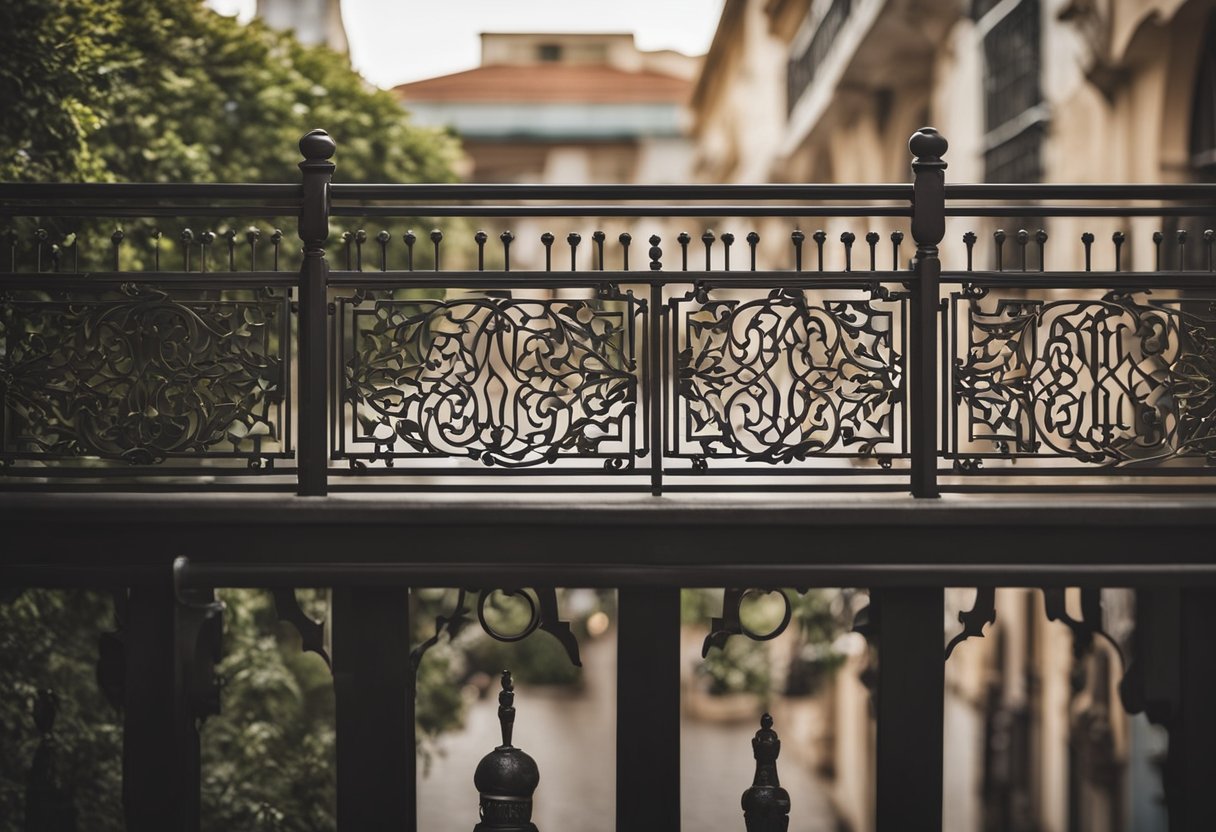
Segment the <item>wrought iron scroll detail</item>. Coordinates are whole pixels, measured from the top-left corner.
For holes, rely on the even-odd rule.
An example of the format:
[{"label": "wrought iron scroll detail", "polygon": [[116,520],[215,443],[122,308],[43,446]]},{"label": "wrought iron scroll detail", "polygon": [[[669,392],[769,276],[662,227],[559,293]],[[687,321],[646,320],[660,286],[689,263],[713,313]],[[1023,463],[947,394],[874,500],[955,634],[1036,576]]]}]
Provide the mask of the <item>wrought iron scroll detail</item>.
[{"label": "wrought iron scroll detail", "polygon": [[899,409],[904,397],[903,359],[896,347],[894,328],[903,315],[902,299],[813,300],[802,289],[774,289],[764,299],[712,298],[712,290],[700,285],[684,297],[671,301],[675,330],[678,407],[677,456],[740,458],[770,464],[787,463],[825,455],[873,457],[898,451]]},{"label": "wrought iron scroll detail", "polygon": [[344,454],[352,460],[418,457],[466,457],[494,467],[519,468],[550,463],[567,456],[608,458],[614,470],[629,465],[641,449],[635,418],[638,390],[635,328],[646,304],[607,285],[596,299],[535,300],[514,298],[506,291],[445,300],[375,300],[366,304],[367,292],[341,302],[351,333],[343,347],[343,400],[354,416],[353,447],[363,449]]},{"label": "wrought iron scroll detail", "polygon": [[3,429],[0,433],[0,463],[90,457],[139,465],[157,464],[174,457],[240,457],[256,468],[288,451],[282,436],[289,310],[286,298],[265,293],[243,300],[215,299],[201,292],[189,298],[141,285],[123,284],[120,289],[92,291],[86,299],[65,293],[14,292],[0,307],[0,385],[3,403]]},{"label": "wrought iron scroll detail", "polygon": [[[538,630],[549,633],[561,644],[574,667],[582,667],[578,643],[569,623],[560,619],[555,588],[528,590],[519,588],[475,590],[460,588],[457,593],[457,598],[451,614],[435,616],[435,633],[415,648],[410,655],[411,665],[416,672],[426,652],[438,643],[446,632],[449,640],[456,638],[472,620],[473,611],[467,598],[470,593],[478,594],[476,609],[477,620],[485,633],[496,640],[505,643],[520,642]],[[528,606],[529,616],[527,623],[518,631],[509,633],[498,630],[488,620],[486,610],[490,597],[497,591],[522,600]]]},{"label": "wrought iron scroll detail", "polygon": [[1216,300],[1149,301],[1141,294],[1110,292],[1098,300],[1066,300],[962,299],[956,294],[952,303],[965,306],[965,354],[955,356],[953,397],[969,442],[989,442],[1000,457],[1067,457],[1078,462],[1115,467],[1145,465],[1189,458],[1216,465]]},{"label": "wrought iron scroll detail", "polygon": [[324,623],[308,616],[300,605],[294,589],[290,588],[277,588],[272,590],[272,596],[275,607],[276,617],[279,621],[291,624],[301,637],[302,652],[312,652],[318,655],[332,671],[332,662],[325,645]]},{"label": "wrought iron scroll detail", "polygon": [[978,587],[975,601],[971,609],[958,612],[958,620],[963,626],[961,631],[954,636],[948,644],[945,651],[945,660],[949,659],[956,646],[971,637],[983,637],[985,626],[993,624],[996,619],[995,594],[995,587]]},{"label": "wrought iron scroll detail", "polygon": [[[736,635],[744,635],[754,641],[768,641],[776,638],[785,632],[792,619],[792,605],[788,596],[781,589],[756,589],[726,588],[723,595],[723,613],[721,617],[711,617],[710,632],[703,641],[702,658],[707,657],[711,648],[724,649],[730,637]],[[775,594],[779,596],[785,605],[781,622],[769,632],[757,632],[748,628],[742,621],[741,609],[744,602],[749,596]]]}]

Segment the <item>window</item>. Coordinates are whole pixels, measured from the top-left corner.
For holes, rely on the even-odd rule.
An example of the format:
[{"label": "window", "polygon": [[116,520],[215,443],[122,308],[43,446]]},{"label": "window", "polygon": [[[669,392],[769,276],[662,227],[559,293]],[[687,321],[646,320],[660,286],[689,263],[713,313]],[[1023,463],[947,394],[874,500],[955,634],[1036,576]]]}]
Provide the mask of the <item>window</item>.
[{"label": "window", "polygon": [[541,62],[559,62],[562,58],[562,46],[558,44],[540,44],[537,49],[538,57]]},{"label": "window", "polygon": [[986,131],[985,178],[989,182],[1038,181],[1041,177],[1041,147],[1045,130],[1040,84],[1041,58],[1040,5],[1038,0],[1021,0],[1014,5],[1002,4],[992,9],[990,4],[978,3],[975,11],[986,11],[978,23],[983,31],[985,127]]}]

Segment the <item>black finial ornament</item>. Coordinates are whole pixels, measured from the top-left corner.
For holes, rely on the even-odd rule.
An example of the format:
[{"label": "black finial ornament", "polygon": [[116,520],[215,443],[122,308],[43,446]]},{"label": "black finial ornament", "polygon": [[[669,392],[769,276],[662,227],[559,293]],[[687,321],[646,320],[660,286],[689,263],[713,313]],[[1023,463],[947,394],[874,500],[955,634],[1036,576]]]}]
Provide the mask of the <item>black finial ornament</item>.
[{"label": "black finial ornament", "polygon": [[780,751],[780,739],[772,729],[773,719],[766,712],[761,719],[761,726],[752,740],[753,754],[756,761],[756,768],[752,786],[743,793],[741,801],[747,832],[787,832],[791,805],[789,794],[779,783],[776,764]]},{"label": "black finial ornament", "polygon": [[480,821],[474,828],[474,832],[538,832],[531,820],[533,803],[532,796],[539,782],[539,772],[535,762],[528,754],[511,745],[515,715],[513,682],[509,671],[503,671],[498,711],[502,734],[502,745],[484,757],[478,765],[474,777],[474,783],[480,795]]}]

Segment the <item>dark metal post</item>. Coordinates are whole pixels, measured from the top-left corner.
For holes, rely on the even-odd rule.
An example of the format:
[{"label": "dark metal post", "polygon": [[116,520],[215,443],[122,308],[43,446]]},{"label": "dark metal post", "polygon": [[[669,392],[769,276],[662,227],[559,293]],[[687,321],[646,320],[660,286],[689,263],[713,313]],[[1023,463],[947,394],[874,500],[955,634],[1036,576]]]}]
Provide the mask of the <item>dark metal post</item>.
[{"label": "dark metal post", "polygon": [[299,406],[298,493],[303,496],[324,496],[327,492],[327,451],[326,432],[327,382],[326,349],[328,268],[323,247],[328,237],[329,187],[335,165],[330,160],[337,146],[324,130],[313,130],[304,136],[299,143],[304,160],[298,164],[303,174],[302,196],[299,220],[299,235],[304,244],[304,257],[301,265],[298,328],[299,380],[298,388]]},{"label": "dark metal post", "polygon": [[616,821],[618,832],[680,830],[680,648],[680,589],[671,588],[624,588],[619,590]]},{"label": "dark metal post", "polygon": [[175,689],[175,597],[167,574],[165,582],[132,588],[129,595],[125,642],[123,765],[123,801],[126,829],[132,832],[161,832],[183,828],[181,784],[185,781],[181,771],[188,750],[176,746],[182,735],[175,723],[177,713]]},{"label": "dark metal post", "polygon": [[1170,828],[1190,832],[1198,832],[1216,829],[1216,803],[1210,793],[1216,774],[1216,755],[1212,752],[1216,738],[1216,710],[1212,705],[1216,690],[1216,594],[1209,588],[1182,588],[1181,593],[1179,714],[1170,728],[1169,765],[1177,773],[1176,789],[1170,809]]},{"label": "dark metal post", "polygon": [[943,615],[944,591],[939,588],[873,590],[872,610],[877,613],[879,664],[877,699],[877,800],[876,829],[881,832],[910,829],[940,830],[942,818],[943,716],[944,675],[943,644]]},{"label": "dark metal post", "polygon": [[914,173],[911,230],[917,247],[913,266],[916,276],[912,289],[912,308],[910,312],[910,340],[909,372],[911,439],[911,492],[916,497],[939,497],[937,481],[937,353],[940,265],[938,246],[945,233],[944,171],[947,165],[942,158],[948,146],[947,142],[933,127],[924,127],[910,138],[909,147],[914,158],[912,168]]},{"label": "dark metal post", "polygon": [[385,830],[413,832],[416,828],[416,776],[414,712],[414,679],[410,668],[409,609],[408,591],[400,588],[334,588],[333,593],[332,636],[336,718],[337,785],[337,828],[341,830]]}]

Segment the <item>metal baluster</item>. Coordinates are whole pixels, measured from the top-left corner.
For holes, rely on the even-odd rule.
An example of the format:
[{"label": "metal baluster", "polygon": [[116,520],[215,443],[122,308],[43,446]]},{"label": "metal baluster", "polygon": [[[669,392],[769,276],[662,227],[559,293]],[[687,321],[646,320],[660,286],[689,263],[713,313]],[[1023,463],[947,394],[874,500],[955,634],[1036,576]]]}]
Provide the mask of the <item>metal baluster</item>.
[{"label": "metal baluster", "polygon": [[182,244],[183,256],[183,271],[190,272],[190,255],[194,237],[192,230],[188,228],[184,228],[179,234],[179,238]]},{"label": "metal baluster", "polygon": [[49,251],[49,256],[52,272],[58,273],[60,268],[61,250],[59,244],[51,244]]},{"label": "metal baluster", "polygon": [[1112,236],[1112,241],[1115,247],[1115,271],[1118,272],[1121,270],[1121,249],[1125,241],[1125,234],[1120,231],[1115,231]]},{"label": "metal baluster", "polygon": [[[149,235],[152,242],[152,246],[154,255],[154,271],[160,272],[160,245],[162,234],[158,228],[153,228]],[[78,271],[78,268],[74,268],[74,271]]]},{"label": "metal baluster", "polygon": [[712,246],[716,238],[712,230],[708,229],[702,234],[701,239],[705,247],[705,272],[711,271],[711,258]]},{"label": "metal baluster", "polygon": [[844,247],[845,255],[845,272],[852,272],[852,247],[856,239],[854,233],[847,231],[841,234],[840,240]]},{"label": "metal baluster", "polygon": [[904,233],[898,230],[891,233],[891,238],[893,250],[893,271],[897,271],[901,269],[899,250],[904,238]]},{"label": "metal baluster", "polygon": [[545,249],[545,272],[551,271],[551,248],[555,239],[554,235],[549,232],[544,232],[541,237],[541,242]]},{"label": "metal baluster", "polygon": [[430,239],[433,244],[434,256],[434,269],[436,272],[440,271],[440,245],[443,239],[443,233],[438,229],[433,229],[429,236]]},{"label": "metal baluster", "polygon": [[974,231],[966,231],[962,238],[966,248],[966,271],[973,271],[973,250],[978,238]]},{"label": "metal baluster", "polygon": [[349,271],[353,270],[353,255],[352,251],[353,235],[351,231],[344,231],[340,238],[344,246],[345,264],[345,270]]},{"label": "metal baluster", "polygon": [[361,228],[356,230],[354,235],[355,251],[355,270],[361,272],[362,270],[362,248],[367,239],[367,235],[365,230]]},{"label": "metal baluster", "polygon": [[1003,246],[1006,239],[1006,232],[1002,229],[997,229],[994,233],[994,237],[996,260],[996,270],[999,272],[1003,271]]},{"label": "metal baluster", "polygon": [[1186,268],[1186,244],[1188,236],[1187,230],[1179,229],[1176,233],[1176,238],[1178,245],[1178,270],[1183,272]]},{"label": "metal baluster", "polygon": [[250,267],[250,271],[257,271],[257,262],[256,258],[257,252],[257,243],[261,236],[261,231],[257,228],[251,226],[246,232],[246,240],[249,247]]},{"label": "metal baluster", "polygon": [[1091,250],[1095,237],[1091,232],[1085,232],[1080,236],[1084,247],[1085,271],[1087,272],[1091,271]]},{"label": "metal baluster", "polygon": [[[791,240],[794,248],[795,260],[795,271],[802,271],[802,247],[805,240],[805,234],[800,230],[796,230],[791,233]],[[822,245],[820,242],[820,258],[822,264]]]},{"label": "metal baluster", "polygon": [[236,270],[235,256],[236,240],[238,233],[235,228],[228,230],[225,235],[227,242],[229,270],[231,272]]},{"label": "metal baluster", "polygon": [[571,232],[567,237],[567,242],[570,247],[570,259],[572,272],[576,271],[576,256],[577,248],[581,241],[581,235],[575,232]]},{"label": "metal baluster", "polygon": [[[647,350],[649,361],[648,383],[649,403],[648,411],[650,427],[651,493],[654,497],[662,494],[663,466],[663,353],[666,347],[662,337],[663,286],[656,280],[650,288],[649,328]],[[650,247],[648,251],[650,272],[661,271],[663,266],[661,259],[663,252],[660,247],[661,239],[657,234],[649,237]]]},{"label": "metal baluster", "polygon": [[1213,271],[1213,242],[1216,237],[1216,230],[1208,229],[1203,232],[1203,238],[1205,243],[1207,271]]},{"label": "metal baluster", "polygon": [[403,241],[406,247],[407,259],[407,271],[414,271],[414,258],[413,256],[414,248],[417,238],[412,230],[407,230],[403,236]]},{"label": "metal baluster", "polygon": [[623,264],[622,269],[625,271],[629,271],[629,248],[631,241],[631,236],[627,231],[620,234],[618,239],[622,247],[623,257]]},{"label": "metal baluster", "polygon": [[721,234],[721,240],[723,244],[723,271],[730,271],[730,249],[735,241],[735,234],[728,232]]},{"label": "metal baluster", "polygon": [[382,229],[377,235],[376,239],[380,247],[380,265],[382,273],[387,271],[387,249],[391,239],[391,235],[388,230]]},{"label": "metal baluster", "polygon": [[880,239],[880,235],[876,232],[872,231],[866,234],[865,239],[869,247],[870,263],[870,271],[877,271],[876,248],[877,244]]},{"label": "metal baluster", "polygon": [[1020,270],[1024,273],[1027,269],[1027,255],[1026,250],[1030,237],[1029,232],[1025,229],[1019,229],[1015,238],[1019,248],[1020,262]]},{"label": "metal baluster", "polygon": [[280,268],[279,253],[280,255],[280,247],[283,236],[283,232],[280,228],[275,228],[271,236],[271,241],[273,249],[273,271],[278,272]]},{"label": "metal baluster", "polygon": [[121,271],[121,245],[125,237],[123,230],[118,227],[111,236],[111,240],[113,245],[113,268],[115,272]]},{"label": "metal baluster", "polygon": [[478,271],[484,271],[484,249],[488,236],[484,230],[480,230],[475,233],[474,238],[478,250],[477,261],[477,267]]},{"label": "metal baluster", "polygon": [[507,230],[500,233],[500,238],[503,248],[504,272],[510,272],[510,263],[509,254],[510,246],[514,239],[514,235],[511,231]]},{"label": "metal baluster", "polygon": [[760,240],[759,233],[752,231],[747,234],[746,239],[749,245],[750,251],[750,270],[755,272],[757,263],[757,247]]},{"label": "metal baluster", "polygon": [[18,232],[14,229],[10,228],[6,233],[9,241],[10,255],[10,272],[17,272],[17,247],[19,236]]},{"label": "metal baluster", "polygon": [[1045,272],[1045,244],[1048,239],[1048,235],[1045,230],[1040,229],[1036,231],[1035,238],[1038,247],[1039,259],[1039,272]]},{"label": "metal baluster", "polygon": [[39,228],[35,230],[34,235],[36,254],[36,272],[41,273],[43,269],[42,265],[43,259],[43,249],[49,237],[47,230],[43,228]]},{"label": "metal baluster", "polygon": [[606,239],[605,233],[601,230],[598,230],[593,233],[592,238],[596,248],[597,267],[599,271],[604,271],[605,266],[604,255],[604,243]]},{"label": "metal baluster", "polygon": [[1155,248],[1155,271],[1161,271],[1161,245],[1165,235],[1160,231],[1153,232],[1152,238]]},{"label": "metal baluster", "polygon": [[208,266],[208,255],[210,247],[213,244],[215,237],[214,233],[208,230],[203,232],[200,236],[200,240],[201,252],[200,256],[201,272],[206,274]]},{"label": "metal baluster", "polygon": [[681,248],[681,267],[682,271],[688,271],[688,253],[687,249],[691,239],[690,235],[686,232],[682,231],[677,236],[677,241]]}]

